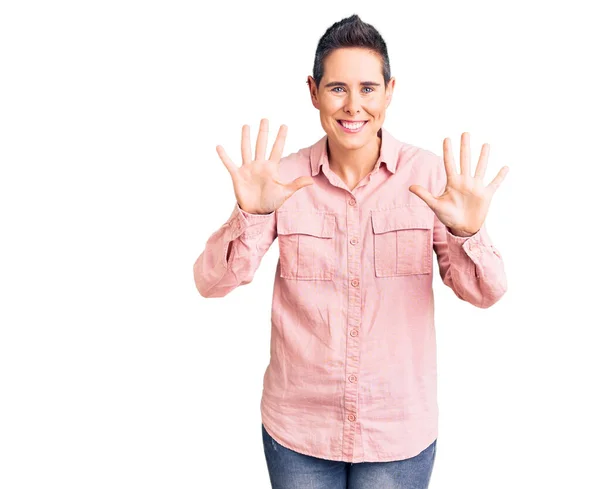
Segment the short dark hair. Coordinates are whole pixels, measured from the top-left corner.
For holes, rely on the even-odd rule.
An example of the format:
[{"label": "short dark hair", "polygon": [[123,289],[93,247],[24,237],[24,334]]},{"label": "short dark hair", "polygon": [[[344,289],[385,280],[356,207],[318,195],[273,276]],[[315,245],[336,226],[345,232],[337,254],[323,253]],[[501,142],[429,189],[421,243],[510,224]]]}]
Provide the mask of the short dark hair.
[{"label": "short dark hair", "polygon": [[386,87],[391,77],[390,65],[386,43],[378,31],[370,24],[363,22],[358,15],[354,14],[337,22],[330,26],[319,40],[316,51],[313,68],[313,77],[318,88],[321,80],[324,74],[324,62],[327,56],[337,49],[347,47],[355,47],[366,48],[380,56],[382,63],[382,68],[385,85]]}]

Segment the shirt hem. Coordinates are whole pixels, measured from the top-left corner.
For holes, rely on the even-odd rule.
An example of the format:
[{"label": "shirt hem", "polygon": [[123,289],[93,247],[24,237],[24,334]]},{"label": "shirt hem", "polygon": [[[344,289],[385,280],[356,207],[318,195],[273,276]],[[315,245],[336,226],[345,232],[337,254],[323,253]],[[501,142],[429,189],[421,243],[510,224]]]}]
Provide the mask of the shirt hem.
[{"label": "shirt hem", "polygon": [[284,447],[300,454],[331,461],[336,461],[350,463],[366,463],[388,462],[399,461],[411,458],[419,454],[433,443],[438,437],[438,430],[436,429],[428,439],[429,440],[424,447],[414,454],[410,454],[407,456],[394,456],[380,457],[376,459],[370,459],[364,458],[361,460],[347,460],[343,457],[334,457],[320,453],[309,451],[289,443],[279,438],[279,436],[274,434],[272,430],[265,421],[264,414],[261,421],[268,434],[278,443]]}]

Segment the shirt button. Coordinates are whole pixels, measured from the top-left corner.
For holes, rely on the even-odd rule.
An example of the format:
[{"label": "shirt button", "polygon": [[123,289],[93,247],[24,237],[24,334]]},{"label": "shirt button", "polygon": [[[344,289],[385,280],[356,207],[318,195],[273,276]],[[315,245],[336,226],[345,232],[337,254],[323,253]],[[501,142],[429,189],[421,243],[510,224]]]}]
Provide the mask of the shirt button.
[{"label": "shirt button", "polygon": [[357,379],[355,375],[350,375],[349,377],[349,381],[352,382],[356,382]]},{"label": "shirt button", "polygon": [[351,421],[355,421],[356,418],[355,415],[351,414],[349,415],[348,416],[348,420]]},{"label": "shirt button", "polygon": [[351,285],[355,287],[358,287],[359,283],[359,280],[358,279],[354,279],[351,281]]},{"label": "shirt button", "polygon": [[350,242],[352,245],[356,245],[358,243],[358,239],[356,238],[351,238]]},{"label": "shirt button", "polygon": [[350,332],[350,335],[354,337],[356,337],[358,335],[358,331],[356,329],[352,329]]},{"label": "shirt button", "polygon": [[354,206],[356,205],[356,200],[352,199],[349,200],[349,205]]}]

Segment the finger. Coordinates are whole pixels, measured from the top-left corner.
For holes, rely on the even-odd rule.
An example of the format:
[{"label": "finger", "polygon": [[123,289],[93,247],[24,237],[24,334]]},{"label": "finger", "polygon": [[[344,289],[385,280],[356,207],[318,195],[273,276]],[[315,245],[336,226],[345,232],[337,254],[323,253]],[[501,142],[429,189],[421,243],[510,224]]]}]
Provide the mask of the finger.
[{"label": "finger", "polygon": [[235,172],[236,172],[238,168],[237,166],[229,157],[222,146],[218,145],[216,148],[218,154],[221,160],[230,174],[231,175],[233,176]]},{"label": "finger", "polygon": [[470,175],[470,139],[469,134],[470,133],[466,132],[462,134],[461,140],[460,159],[460,164],[461,174],[466,175]]},{"label": "finger", "polygon": [[410,191],[422,199],[429,207],[433,209],[436,205],[437,199],[427,190],[423,187],[419,185],[412,185],[409,187],[409,191]]},{"label": "finger", "polygon": [[478,162],[475,172],[475,178],[483,179],[487,166],[488,159],[490,146],[489,144],[485,143],[482,148]]},{"label": "finger", "polygon": [[500,185],[506,176],[509,170],[508,166],[504,166],[498,173],[494,179],[490,183],[486,188],[489,188],[494,192],[498,189]]},{"label": "finger", "polygon": [[452,152],[451,142],[450,138],[445,138],[443,142],[443,151],[444,163],[447,179],[448,180],[456,174],[455,164]]},{"label": "finger", "polygon": [[242,141],[241,145],[242,157],[242,165],[246,164],[251,163],[252,159],[251,145],[250,140],[250,128],[248,124],[242,126]]},{"label": "finger", "polygon": [[268,120],[263,118],[260,122],[259,132],[257,138],[255,157],[255,160],[259,160],[264,161],[268,137]]},{"label": "finger", "polygon": [[268,159],[274,161],[278,161],[281,159],[283,151],[288,127],[285,125],[281,125],[270,155]]}]

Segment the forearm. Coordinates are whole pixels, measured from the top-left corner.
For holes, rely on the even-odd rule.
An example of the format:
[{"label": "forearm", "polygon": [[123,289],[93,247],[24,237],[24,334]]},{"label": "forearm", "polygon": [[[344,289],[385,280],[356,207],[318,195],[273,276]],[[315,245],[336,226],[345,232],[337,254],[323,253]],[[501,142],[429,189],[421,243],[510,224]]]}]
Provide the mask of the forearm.
[{"label": "forearm", "polygon": [[274,213],[263,215],[252,215],[242,210],[237,203],[228,221],[217,231],[210,236],[203,251],[194,263],[193,271],[196,288],[203,297],[223,297],[238,286],[250,283],[262,258],[275,238],[275,218]]},{"label": "forearm", "polygon": [[455,235],[446,227],[447,255],[448,259],[447,270],[443,277],[443,282],[454,290],[457,296],[478,307],[485,308],[489,307],[497,302],[507,290],[507,280],[503,260],[497,248],[493,245],[484,225],[478,232],[470,236],[464,237]]}]

